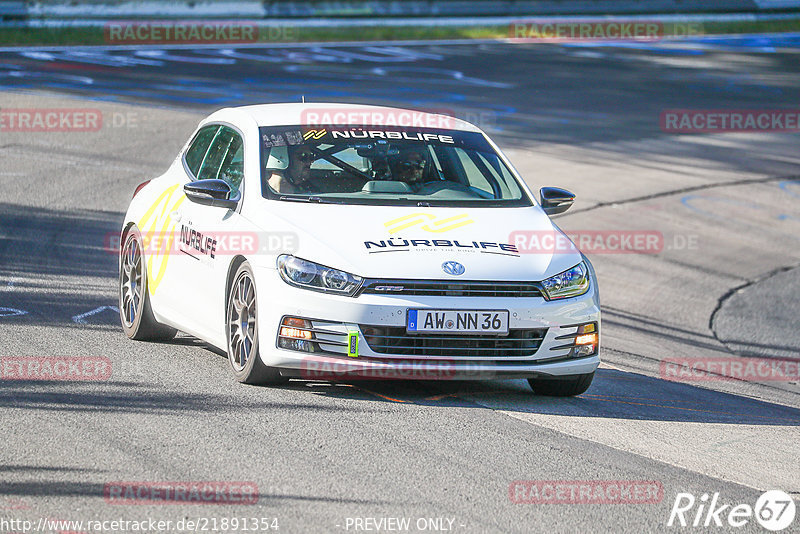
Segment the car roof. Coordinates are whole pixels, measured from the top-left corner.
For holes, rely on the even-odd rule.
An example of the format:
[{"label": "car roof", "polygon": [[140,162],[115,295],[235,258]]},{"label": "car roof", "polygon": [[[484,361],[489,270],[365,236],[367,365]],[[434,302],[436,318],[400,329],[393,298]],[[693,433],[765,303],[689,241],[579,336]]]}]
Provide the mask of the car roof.
[{"label": "car roof", "polygon": [[277,103],[242,106],[221,109],[205,119],[203,123],[219,121],[236,122],[237,119],[253,121],[259,126],[276,126],[291,125],[318,126],[334,124],[338,126],[357,125],[424,127],[438,129],[476,132],[480,132],[479,128],[448,113],[429,113],[424,111],[390,107],[354,104],[330,103]]}]

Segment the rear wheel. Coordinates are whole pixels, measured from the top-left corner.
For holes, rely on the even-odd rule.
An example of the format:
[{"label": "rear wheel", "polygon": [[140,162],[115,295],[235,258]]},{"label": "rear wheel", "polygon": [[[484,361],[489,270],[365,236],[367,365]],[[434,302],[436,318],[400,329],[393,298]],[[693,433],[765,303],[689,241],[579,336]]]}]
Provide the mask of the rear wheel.
[{"label": "rear wheel", "polygon": [[160,323],[154,318],[149,299],[147,282],[147,274],[141,236],[137,227],[133,226],[126,235],[121,253],[119,284],[119,309],[122,326],[125,333],[130,339],[139,340],[170,340],[176,335],[176,330]]},{"label": "rear wheel", "polygon": [[536,378],[528,379],[529,384],[535,393],[540,395],[562,397],[573,396],[581,394],[587,391],[592,382],[594,376],[594,372],[587,374],[573,375],[559,379],[548,379]]},{"label": "rear wheel", "polygon": [[248,263],[244,262],[239,266],[229,291],[227,306],[227,331],[228,358],[237,380],[247,384],[275,384],[285,382],[285,378],[280,375],[277,369],[266,366],[262,361],[259,354],[259,341],[257,319],[257,305],[256,290],[252,271]]}]

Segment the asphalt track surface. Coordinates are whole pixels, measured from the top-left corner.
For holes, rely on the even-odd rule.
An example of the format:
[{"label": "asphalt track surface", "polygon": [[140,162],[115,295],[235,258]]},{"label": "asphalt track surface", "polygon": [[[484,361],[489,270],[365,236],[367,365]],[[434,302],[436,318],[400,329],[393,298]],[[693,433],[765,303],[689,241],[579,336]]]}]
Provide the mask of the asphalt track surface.
[{"label": "asphalt track surface", "polygon": [[[797,315],[800,292],[800,143],[796,133],[670,134],[660,130],[659,114],[666,109],[796,109],[800,78],[800,52],[795,38],[726,40],[631,47],[490,43],[228,48],[62,49],[0,52],[1,108],[93,108],[103,112],[103,128],[96,132],[0,132],[0,356],[107,356],[114,363],[110,380],[97,382],[0,381],[1,424],[0,519],[127,520],[237,517],[278,518],[281,532],[354,532],[353,518],[409,517],[414,532],[419,518],[449,518],[456,532],[662,532],[678,492],[719,494],[721,503],[753,505],[763,490],[778,489],[800,496],[798,381],[664,380],[659,363],[667,357],[798,359]],[[604,316],[602,365],[589,392],[571,400],[533,396],[523,380],[471,383],[389,382],[340,384],[298,381],[276,388],[242,386],[233,381],[226,358],[186,335],[164,344],[127,341],[116,314],[117,258],[108,248],[136,184],[163,172],[202,117],[219,106],[308,100],[382,104],[451,111],[488,129],[532,186],[558,185],[575,191],[579,200],[557,223],[566,230],[648,230],[663,234],[663,249],[654,254],[590,254],[599,276]],[[103,500],[104,485],[116,481],[251,481],[261,494],[256,505],[118,505]],[[664,498],[647,504],[514,504],[508,494],[516,480],[646,480],[661,483]],[[715,531],[764,531],[753,519],[744,528],[711,528]]]}]

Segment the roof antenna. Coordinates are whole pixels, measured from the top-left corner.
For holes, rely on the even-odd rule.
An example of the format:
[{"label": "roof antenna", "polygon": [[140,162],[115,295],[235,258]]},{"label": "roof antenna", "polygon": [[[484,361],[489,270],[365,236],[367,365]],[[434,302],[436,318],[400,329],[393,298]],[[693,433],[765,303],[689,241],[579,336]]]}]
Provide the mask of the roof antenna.
[{"label": "roof antenna", "polygon": [[302,95],[301,96],[302,103],[305,103],[305,97],[306,96]]}]

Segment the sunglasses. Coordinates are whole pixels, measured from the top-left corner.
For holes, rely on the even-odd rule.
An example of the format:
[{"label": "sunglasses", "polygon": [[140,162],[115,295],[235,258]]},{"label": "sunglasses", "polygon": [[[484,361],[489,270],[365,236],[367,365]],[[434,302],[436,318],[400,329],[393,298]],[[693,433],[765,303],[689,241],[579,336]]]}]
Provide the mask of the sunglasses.
[{"label": "sunglasses", "polygon": [[425,165],[425,161],[416,161],[412,162],[401,162],[400,165],[404,170],[412,169],[415,170],[420,169],[424,169]]}]

